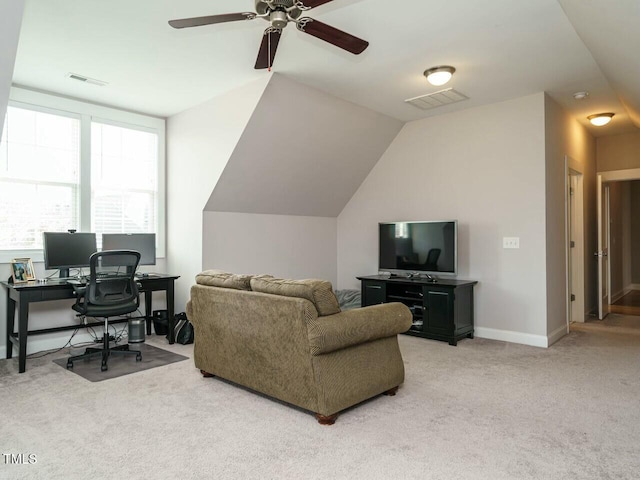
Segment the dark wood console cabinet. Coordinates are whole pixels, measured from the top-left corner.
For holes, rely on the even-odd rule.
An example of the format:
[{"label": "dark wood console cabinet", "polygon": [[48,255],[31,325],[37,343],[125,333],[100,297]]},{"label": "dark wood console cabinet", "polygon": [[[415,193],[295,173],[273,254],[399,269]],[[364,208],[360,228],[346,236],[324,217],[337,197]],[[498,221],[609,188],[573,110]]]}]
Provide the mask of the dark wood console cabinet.
[{"label": "dark wood console cabinet", "polygon": [[380,276],[357,277],[362,283],[362,306],[368,306],[382,303],[397,302],[404,303],[411,311],[413,315],[413,324],[411,328],[406,334],[444,341],[448,341],[450,345],[457,346],[457,341],[464,338],[473,338],[474,332],[474,311],[473,286],[478,282],[472,281],[445,279],[438,279],[436,283],[423,278],[415,278]]}]

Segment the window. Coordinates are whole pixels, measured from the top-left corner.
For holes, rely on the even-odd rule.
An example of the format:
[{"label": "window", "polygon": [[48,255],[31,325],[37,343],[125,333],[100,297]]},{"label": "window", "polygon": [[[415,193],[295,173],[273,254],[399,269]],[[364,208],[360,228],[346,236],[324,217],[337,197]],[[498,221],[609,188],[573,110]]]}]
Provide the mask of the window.
[{"label": "window", "polygon": [[158,258],[164,258],[164,216],[165,120],[18,88],[12,88],[0,146],[0,263],[16,257],[30,257],[35,261],[42,261],[42,232],[76,230],[97,233],[100,240],[102,233],[156,233]]},{"label": "window", "polygon": [[398,238],[409,238],[409,227],[408,223],[397,223],[395,226],[395,237]]},{"label": "window", "polygon": [[91,128],[91,231],[98,233],[156,233],[157,215],[157,177],[158,137],[156,133],[97,122],[93,122]]},{"label": "window", "polygon": [[79,227],[80,119],[66,116],[10,106],[7,111],[0,149],[0,249],[42,249],[42,232],[46,230],[61,231]]}]

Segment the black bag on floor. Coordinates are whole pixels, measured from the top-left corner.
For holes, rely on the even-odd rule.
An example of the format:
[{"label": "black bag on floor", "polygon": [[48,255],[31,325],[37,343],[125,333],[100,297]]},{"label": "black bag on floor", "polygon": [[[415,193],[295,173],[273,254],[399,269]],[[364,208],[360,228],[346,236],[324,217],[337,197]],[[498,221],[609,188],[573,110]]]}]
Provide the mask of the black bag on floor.
[{"label": "black bag on floor", "polygon": [[175,314],[175,340],[176,342],[184,345],[194,343],[194,331],[193,326],[188,319],[185,312]]}]

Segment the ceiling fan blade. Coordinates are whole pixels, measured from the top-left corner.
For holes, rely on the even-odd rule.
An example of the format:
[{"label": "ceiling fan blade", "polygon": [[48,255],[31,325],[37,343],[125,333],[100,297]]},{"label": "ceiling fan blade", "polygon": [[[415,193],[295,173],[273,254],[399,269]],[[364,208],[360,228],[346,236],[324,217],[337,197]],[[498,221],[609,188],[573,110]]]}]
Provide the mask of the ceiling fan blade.
[{"label": "ceiling fan blade", "polygon": [[236,13],[207,16],[174,20],[168,21],[169,25],[176,29],[199,26],[244,20],[251,20],[255,19],[257,15],[252,12],[244,12],[242,13]]},{"label": "ceiling fan blade", "polygon": [[304,10],[311,9],[329,2],[334,1],[332,0],[302,0],[301,3],[306,7],[301,9]]},{"label": "ceiling fan blade", "polygon": [[270,27],[265,30],[255,66],[255,69],[265,69],[270,68],[273,64],[276,53],[281,36],[282,30]]},{"label": "ceiling fan blade", "polygon": [[303,17],[297,21],[297,28],[301,31],[325,41],[345,50],[357,55],[361,53],[369,46],[368,42],[335,28],[321,22],[308,17]]}]

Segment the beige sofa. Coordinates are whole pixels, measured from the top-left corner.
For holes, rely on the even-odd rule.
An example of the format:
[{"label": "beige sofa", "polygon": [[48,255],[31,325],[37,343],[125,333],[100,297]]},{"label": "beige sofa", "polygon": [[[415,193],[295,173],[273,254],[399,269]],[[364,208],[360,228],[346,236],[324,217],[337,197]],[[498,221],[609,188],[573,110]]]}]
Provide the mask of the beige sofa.
[{"label": "beige sofa", "polygon": [[217,376],[315,413],[320,424],[332,424],[340,411],[383,393],[393,395],[404,380],[404,368],[396,334],[407,331],[411,325],[411,313],[404,304],[394,303],[373,306],[341,312],[329,282],[318,280],[286,280],[263,276],[234,275],[219,271],[206,271],[197,276],[187,307],[187,314],[195,329],[194,357],[196,366],[206,376]]}]

